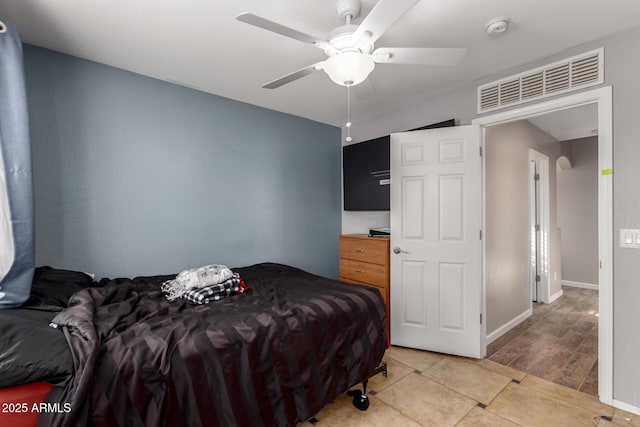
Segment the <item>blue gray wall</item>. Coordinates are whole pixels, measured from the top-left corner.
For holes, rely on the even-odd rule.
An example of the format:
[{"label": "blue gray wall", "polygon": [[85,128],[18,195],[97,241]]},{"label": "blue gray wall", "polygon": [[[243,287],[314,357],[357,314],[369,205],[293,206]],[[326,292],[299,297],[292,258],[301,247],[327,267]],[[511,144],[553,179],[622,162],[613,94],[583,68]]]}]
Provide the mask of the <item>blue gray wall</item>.
[{"label": "blue gray wall", "polygon": [[36,263],[92,272],[99,277],[146,275],[177,272],[185,268],[214,263],[239,266],[266,261],[286,263],[324,276],[337,277],[337,237],[340,231],[340,129],[205,93],[28,45],[24,50],[31,127],[36,211]]}]

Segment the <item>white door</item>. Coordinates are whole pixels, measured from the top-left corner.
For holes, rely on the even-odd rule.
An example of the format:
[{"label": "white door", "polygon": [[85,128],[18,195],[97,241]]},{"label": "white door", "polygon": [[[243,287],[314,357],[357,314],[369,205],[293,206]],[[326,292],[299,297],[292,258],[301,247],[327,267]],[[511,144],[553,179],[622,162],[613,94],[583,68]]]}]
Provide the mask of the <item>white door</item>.
[{"label": "white door", "polygon": [[549,286],[549,262],[550,258],[549,229],[549,157],[529,148],[530,171],[529,180],[529,189],[531,252],[530,278],[532,301],[537,302],[549,303],[550,299]]},{"label": "white door", "polygon": [[481,234],[482,220],[480,129],[477,125],[455,127],[391,134],[391,342],[396,345],[478,358],[483,356],[481,336],[482,278],[481,258],[482,254]]},{"label": "white door", "polygon": [[530,238],[531,242],[530,247],[531,252],[530,257],[530,275],[531,301],[538,302],[538,297],[543,294],[539,291],[540,278],[540,273],[539,269],[540,259],[540,234],[539,183],[539,166],[536,160],[530,160],[529,188],[530,226]]}]

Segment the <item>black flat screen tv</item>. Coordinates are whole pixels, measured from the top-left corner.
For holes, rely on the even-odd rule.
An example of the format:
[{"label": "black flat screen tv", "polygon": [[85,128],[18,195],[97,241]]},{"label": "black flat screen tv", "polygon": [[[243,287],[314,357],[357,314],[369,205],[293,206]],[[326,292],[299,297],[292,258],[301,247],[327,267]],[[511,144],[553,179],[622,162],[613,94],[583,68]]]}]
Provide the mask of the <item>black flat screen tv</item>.
[{"label": "black flat screen tv", "polygon": [[[366,141],[349,145],[343,147],[343,183],[344,211],[390,211],[390,136],[388,135]],[[413,129],[410,131],[455,126],[455,119],[444,121]]]}]

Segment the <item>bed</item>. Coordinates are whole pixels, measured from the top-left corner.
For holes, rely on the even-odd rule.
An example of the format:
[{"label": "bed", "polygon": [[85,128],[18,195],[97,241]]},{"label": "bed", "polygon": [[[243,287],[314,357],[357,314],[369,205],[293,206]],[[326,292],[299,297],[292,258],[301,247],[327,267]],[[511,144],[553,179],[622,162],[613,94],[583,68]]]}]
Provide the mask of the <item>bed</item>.
[{"label": "bed", "polygon": [[[47,360],[28,361],[41,369],[25,378],[1,378],[6,369],[0,369],[0,387],[45,381],[54,385],[47,395],[37,423],[44,426],[81,425],[184,425],[197,426],[266,425],[291,426],[310,418],[339,395],[379,371],[387,343],[384,303],[376,288],[355,286],[324,278],[285,265],[265,263],[232,270],[239,273],[250,288],[248,292],[204,305],[193,305],[185,301],[168,302],[161,293],[160,284],[174,276],[141,277],[77,284],[82,290],[74,290],[65,310],[48,301],[31,300],[21,309],[37,319],[29,327],[48,339],[47,346],[55,353],[61,342],[66,346],[58,361],[47,366]],[[20,360],[24,348],[14,350],[12,360]],[[6,366],[6,351],[0,350],[0,367]],[[36,293],[41,286],[33,286]]]}]

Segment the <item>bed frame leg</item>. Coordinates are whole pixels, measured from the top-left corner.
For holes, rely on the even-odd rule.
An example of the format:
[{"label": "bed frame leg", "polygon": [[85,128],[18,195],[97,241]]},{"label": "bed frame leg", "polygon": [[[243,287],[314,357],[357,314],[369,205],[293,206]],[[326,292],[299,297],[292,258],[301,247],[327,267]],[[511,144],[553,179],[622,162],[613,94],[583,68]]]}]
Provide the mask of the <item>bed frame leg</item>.
[{"label": "bed frame leg", "polygon": [[[367,410],[369,406],[369,400],[366,394],[366,391],[368,382],[368,378],[362,382],[363,389],[362,391],[358,390],[353,390],[346,393],[350,396],[353,396],[353,403],[355,407],[363,411]],[[387,367],[387,363],[383,361],[376,368],[371,376],[381,373],[384,377],[388,377]]]},{"label": "bed frame leg", "polygon": [[363,391],[357,390],[350,391],[347,393],[349,396],[353,396],[353,403],[355,407],[363,411],[367,410],[369,406],[369,400],[366,394],[366,390],[368,382],[368,379],[365,379],[362,384],[363,386]]},{"label": "bed frame leg", "polygon": [[376,374],[380,372],[382,373],[382,374],[385,378],[388,377],[387,366],[387,362],[383,361],[382,361],[379,366],[376,370]]}]

